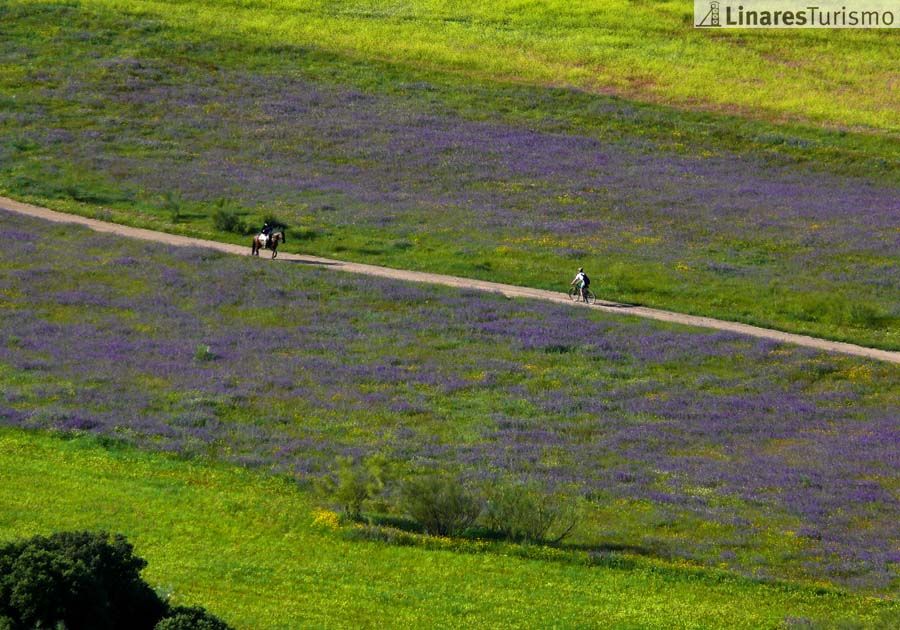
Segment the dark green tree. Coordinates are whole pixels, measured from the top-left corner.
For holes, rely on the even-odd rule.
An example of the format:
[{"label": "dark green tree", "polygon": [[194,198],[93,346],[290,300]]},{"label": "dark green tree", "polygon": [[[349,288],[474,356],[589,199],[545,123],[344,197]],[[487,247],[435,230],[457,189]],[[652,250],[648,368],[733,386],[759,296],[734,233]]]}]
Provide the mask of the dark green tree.
[{"label": "dark green tree", "polygon": [[147,562],[133,553],[133,546],[121,535],[111,535],[105,532],[63,532],[0,545],[0,630],[30,630],[36,628],[64,628],[68,630],[153,630],[158,627],[167,630],[228,630],[229,626],[201,608],[178,607],[172,608],[139,576]]},{"label": "dark green tree", "polygon": [[7,618],[11,628],[54,627],[61,623],[70,630],[81,628],[109,629],[116,628],[152,629],[167,611],[167,604],[140,578],[140,571],[147,565],[143,559],[134,555],[132,546],[123,536],[88,532],[65,532],[7,544],[0,548],[0,618]]}]

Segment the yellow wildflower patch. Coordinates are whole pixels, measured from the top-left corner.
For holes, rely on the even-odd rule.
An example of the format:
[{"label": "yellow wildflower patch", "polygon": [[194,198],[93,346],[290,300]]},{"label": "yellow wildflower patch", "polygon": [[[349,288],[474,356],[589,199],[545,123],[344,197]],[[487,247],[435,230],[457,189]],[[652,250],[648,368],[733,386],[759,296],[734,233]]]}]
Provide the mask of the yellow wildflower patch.
[{"label": "yellow wildflower patch", "polygon": [[857,365],[848,369],[846,373],[849,380],[856,382],[870,382],[872,379],[872,369],[867,365]]},{"label": "yellow wildflower patch", "polygon": [[340,527],[340,519],[338,514],[330,510],[318,508],[318,509],[313,510],[313,526],[316,527],[325,529],[336,530]]}]

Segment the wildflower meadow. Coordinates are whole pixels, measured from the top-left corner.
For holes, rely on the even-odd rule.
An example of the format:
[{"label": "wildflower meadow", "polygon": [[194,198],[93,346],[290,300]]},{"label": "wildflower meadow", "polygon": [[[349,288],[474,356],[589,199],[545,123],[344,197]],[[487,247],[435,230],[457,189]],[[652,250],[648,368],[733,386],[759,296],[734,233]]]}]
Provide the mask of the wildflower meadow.
[{"label": "wildflower meadow", "polygon": [[398,463],[404,475],[435,468],[454,470],[470,480],[517,479],[577,493],[593,513],[579,534],[584,543],[628,544],[659,555],[730,567],[748,575],[814,579],[875,591],[889,590],[896,579],[897,368],[892,365],[812,352],[770,342],[456,290],[356,276],[204,251],[154,246],[2,214],[3,332],[0,411],[5,425],[106,436],[154,450],[217,458],[294,477],[303,485],[334,473],[337,459],[382,455]]},{"label": "wildflower meadow", "polygon": [[[900,157],[895,29],[694,29],[691,3],[682,0],[484,3],[376,0],[5,0],[0,3],[0,196],[96,219],[247,246],[247,257],[123,238],[0,210],[0,545],[23,550],[38,535],[129,541],[164,610],[195,614],[201,608],[235,628],[358,627],[900,628],[900,366],[628,315],[630,306],[644,305],[889,350],[900,350]],[[266,223],[284,229],[281,251],[563,291],[582,266],[598,299],[619,302],[618,312],[354,274],[288,257],[250,257],[250,240]],[[0,628],[18,628],[13,617],[0,592]]]}]

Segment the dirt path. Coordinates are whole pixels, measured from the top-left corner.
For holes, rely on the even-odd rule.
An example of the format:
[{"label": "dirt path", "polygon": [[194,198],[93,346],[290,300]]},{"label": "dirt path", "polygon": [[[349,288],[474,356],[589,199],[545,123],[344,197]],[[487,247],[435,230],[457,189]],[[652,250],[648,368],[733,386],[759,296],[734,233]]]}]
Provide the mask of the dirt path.
[{"label": "dirt path", "polygon": [[[592,308],[608,312],[725,331],[783,342],[825,351],[842,353],[900,364],[900,352],[883,350],[758,327],[745,324],[642,307],[599,301],[593,306],[574,303],[563,293],[445,275],[397,269],[282,252],[275,261],[294,261],[335,270],[415,282],[420,282],[499,293],[509,297],[526,298],[567,304],[573,307]],[[249,255],[249,247],[143,229],[62,213],[0,197],[0,209],[59,223],[73,223],[86,226],[96,231],[179,246],[203,247],[237,255]]]}]

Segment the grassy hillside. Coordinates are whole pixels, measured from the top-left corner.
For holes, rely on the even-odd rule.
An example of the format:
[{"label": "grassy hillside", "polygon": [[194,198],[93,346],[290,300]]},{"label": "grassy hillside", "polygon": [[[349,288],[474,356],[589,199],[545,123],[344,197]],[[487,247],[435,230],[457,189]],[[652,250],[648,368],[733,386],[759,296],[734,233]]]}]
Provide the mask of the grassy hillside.
[{"label": "grassy hillside", "polygon": [[584,499],[588,512],[575,540],[587,545],[624,545],[653,555],[729,567],[747,574],[832,582],[874,592],[893,592],[897,578],[898,471],[891,464],[897,453],[898,367],[823,354],[718,332],[680,328],[553,305],[333,273],[269,261],[139,243],[1,213],[0,236],[7,245],[0,253],[0,340],[0,420],[19,427],[85,431],[153,449],[209,456],[309,479],[333,474],[338,457],[383,456],[396,463],[401,478],[430,468],[457,471],[473,484],[508,479],[528,481]]},{"label": "grassy hillside", "polygon": [[520,557],[514,548],[498,548],[470,554],[351,541],[339,531],[315,525],[310,500],[290,483],[238,469],[144,453],[117,446],[102,447],[91,438],[64,439],[5,429],[0,430],[0,541],[66,529],[103,529],[125,533],[149,564],[144,578],[180,603],[202,605],[238,627],[269,628],[326,625],[330,627],[406,627],[425,624],[434,627],[515,627],[591,625],[601,620],[607,627],[682,628],[748,628],[841,623],[884,628],[899,615],[896,605],[830,590],[758,583],[722,573],[637,559],[630,570],[588,566],[584,555],[572,554],[550,562]]},{"label": "grassy hillside", "polygon": [[[58,208],[164,229],[244,240],[215,228],[213,216],[225,211],[239,214],[250,231],[271,213],[293,224],[287,248],[343,258],[558,288],[579,264],[593,271],[596,291],[605,297],[891,348],[900,348],[900,281],[896,275],[897,142],[889,136],[831,132],[795,125],[779,126],[728,116],[698,114],[576,91],[457,78],[452,74],[334,55],[320,49],[208,32],[186,17],[173,26],[166,16],[84,11],[84,5],[5,4],[0,111],[0,192]],[[200,6],[185,2],[172,13]]]},{"label": "grassy hillside", "polygon": [[420,0],[406,2],[359,0],[344,2],[290,0],[225,2],[137,0],[90,0],[82,4],[163,17],[169,24],[190,24],[215,37],[240,37],[265,45],[312,47],[364,60],[379,59],[479,78],[553,86],[568,86],[693,109],[735,112],[776,121],[795,120],[844,129],[864,129],[871,132],[900,133],[896,112],[900,107],[896,90],[892,88],[898,34],[887,30],[736,32],[693,29],[693,3],[682,1],[638,3],[623,0],[582,2],[502,0],[489,3]]},{"label": "grassy hillside", "polygon": [[[506,626],[719,627],[896,626],[898,574],[898,370],[896,366],[807,351],[759,340],[480,294],[352,276],[206,252],[132,242],[0,213],[0,540],[61,529],[101,527],[125,533],[149,561],[148,579],[183,603],[201,604],[239,626]],[[900,348],[900,148],[892,70],[897,64],[896,33],[870,31],[710,32],[690,30],[686,3],[497,3],[82,0],[78,2],[11,0],[0,4],[0,194],[110,220],[243,243],[267,216],[288,222],[288,250],[564,290],[576,266],[586,265],[600,296],[891,348]],[[357,461],[384,458],[400,481],[434,470],[452,471],[468,487],[524,482],[578,504],[583,518],[564,549],[420,538],[405,548],[336,524],[315,490],[343,458]],[[388,518],[403,518],[396,503],[387,503]]]},{"label": "grassy hillside", "polygon": [[54,207],[163,229],[245,240],[214,229],[214,215],[233,211],[252,229],[272,212],[293,225],[287,247],[324,255],[557,288],[577,265],[590,269],[601,296],[892,348],[900,347],[900,288],[896,274],[897,142],[887,136],[828,132],[800,126],[775,126],[734,117],[690,113],[574,91],[465,80],[419,68],[334,56],[318,49],[209,34],[195,20],[168,27],[163,16],[87,12],[78,7],[15,2],[5,6],[3,45],[0,192]]}]

